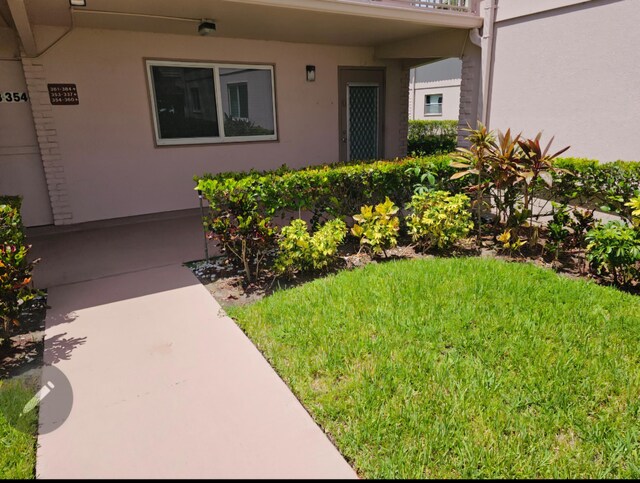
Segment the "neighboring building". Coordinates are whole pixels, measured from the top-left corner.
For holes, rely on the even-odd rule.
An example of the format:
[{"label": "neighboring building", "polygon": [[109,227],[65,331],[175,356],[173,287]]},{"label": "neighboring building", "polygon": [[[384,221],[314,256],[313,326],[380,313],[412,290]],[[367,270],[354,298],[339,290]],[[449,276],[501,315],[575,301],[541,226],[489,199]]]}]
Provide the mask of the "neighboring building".
[{"label": "neighboring building", "polygon": [[409,95],[409,120],[458,120],[459,116],[462,60],[453,58],[427,64],[411,70],[410,74]]},{"label": "neighboring building", "polygon": [[596,158],[603,161],[640,159],[640,149],[637,142],[640,119],[640,0],[500,0],[496,14],[492,65],[489,80],[489,99],[488,122],[492,128],[510,128],[533,136],[542,129],[546,139],[555,136],[554,147],[571,146],[568,156]]},{"label": "neighboring building", "polygon": [[[407,117],[442,112],[442,119],[456,117],[446,108],[453,95],[446,84],[409,106],[410,69],[450,58],[444,65],[461,65],[458,121],[463,127],[481,120],[493,128],[510,128],[532,135],[543,128],[547,138],[556,135],[556,146],[572,145],[569,155],[594,157],[604,161],[639,158],[635,133],[640,116],[640,89],[636,89],[640,71],[640,0],[322,0],[0,0],[0,194],[21,194],[26,225],[61,225],[197,207],[192,178],[196,173],[260,169],[382,157],[391,158],[406,154]],[[216,25],[214,35],[197,35],[203,19],[212,19]]]}]

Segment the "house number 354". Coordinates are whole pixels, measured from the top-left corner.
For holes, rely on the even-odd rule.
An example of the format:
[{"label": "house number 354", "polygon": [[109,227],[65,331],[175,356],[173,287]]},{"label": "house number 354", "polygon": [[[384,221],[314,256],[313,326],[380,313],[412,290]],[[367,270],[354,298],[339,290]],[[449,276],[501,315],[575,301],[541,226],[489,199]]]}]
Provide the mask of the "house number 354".
[{"label": "house number 354", "polygon": [[7,91],[5,92],[0,92],[0,102],[4,103],[8,103],[27,102],[29,98],[26,92],[11,92]]}]

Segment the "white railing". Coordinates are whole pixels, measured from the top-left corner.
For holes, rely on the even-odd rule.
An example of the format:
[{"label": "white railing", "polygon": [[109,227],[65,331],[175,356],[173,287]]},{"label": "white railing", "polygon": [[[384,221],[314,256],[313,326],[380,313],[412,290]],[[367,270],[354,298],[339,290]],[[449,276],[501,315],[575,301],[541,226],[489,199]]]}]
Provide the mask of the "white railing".
[{"label": "white railing", "polygon": [[347,0],[362,3],[374,4],[383,6],[412,8],[419,9],[440,10],[444,11],[468,13],[476,13],[476,8],[477,0]]}]

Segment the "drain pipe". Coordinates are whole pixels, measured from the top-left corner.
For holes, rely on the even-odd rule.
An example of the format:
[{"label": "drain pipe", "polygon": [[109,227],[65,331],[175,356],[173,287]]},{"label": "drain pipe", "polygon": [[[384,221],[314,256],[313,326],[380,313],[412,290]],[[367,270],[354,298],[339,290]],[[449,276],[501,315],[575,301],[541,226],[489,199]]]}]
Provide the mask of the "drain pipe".
[{"label": "drain pipe", "polygon": [[496,5],[496,0],[485,0],[484,11],[484,15],[483,35],[481,36],[478,28],[470,30],[469,39],[472,43],[482,49],[482,101],[481,122],[486,126],[488,125],[489,115],[489,95],[492,72],[492,60],[494,40],[494,29]]}]

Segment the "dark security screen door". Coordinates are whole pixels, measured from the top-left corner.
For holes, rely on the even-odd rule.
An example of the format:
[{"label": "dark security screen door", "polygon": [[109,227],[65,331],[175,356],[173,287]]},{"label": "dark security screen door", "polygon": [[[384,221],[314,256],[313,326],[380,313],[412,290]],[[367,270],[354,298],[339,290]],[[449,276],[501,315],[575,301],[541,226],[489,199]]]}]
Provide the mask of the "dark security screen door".
[{"label": "dark security screen door", "polygon": [[385,70],[380,68],[339,67],[339,100],[340,112],[339,121],[340,161],[380,159],[384,156],[384,90]]},{"label": "dark security screen door", "polygon": [[348,160],[370,160],[378,157],[378,131],[379,85],[353,84],[348,84],[347,88],[348,122]]}]

